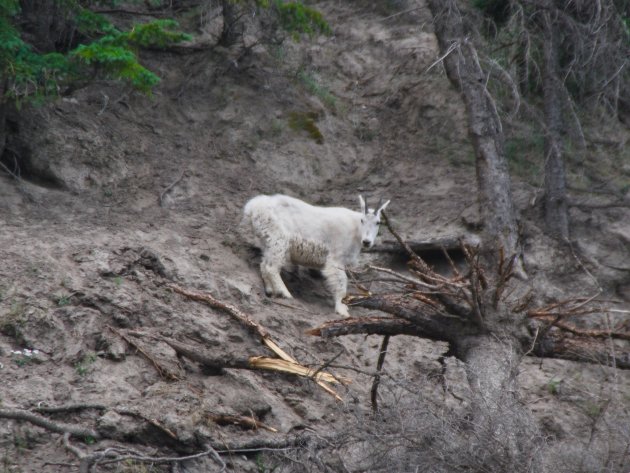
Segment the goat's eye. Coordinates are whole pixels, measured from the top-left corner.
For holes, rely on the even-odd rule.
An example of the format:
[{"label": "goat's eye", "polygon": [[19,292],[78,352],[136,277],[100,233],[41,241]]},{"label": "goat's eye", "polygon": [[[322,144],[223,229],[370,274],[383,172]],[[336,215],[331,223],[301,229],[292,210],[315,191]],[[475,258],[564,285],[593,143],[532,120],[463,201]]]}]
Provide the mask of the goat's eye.
[{"label": "goat's eye", "polygon": [[381,225],[381,223],[382,222],[378,221],[377,220],[376,225]]},{"label": "goat's eye", "polygon": [[361,219],[361,223],[364,224],[365,222],[365,220],[363,219]]}]

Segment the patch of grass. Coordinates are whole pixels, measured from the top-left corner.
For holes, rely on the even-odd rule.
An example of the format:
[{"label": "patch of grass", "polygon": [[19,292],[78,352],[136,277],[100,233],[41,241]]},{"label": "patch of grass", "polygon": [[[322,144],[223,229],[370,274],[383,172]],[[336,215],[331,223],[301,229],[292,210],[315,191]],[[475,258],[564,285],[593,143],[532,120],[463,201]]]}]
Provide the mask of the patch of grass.
[{"label": "patch of grass", "polygon": [[13,444],[15,448],[19,451],[26,450],[28,447],[28,443],[29,445],[28,439],[19,435],[14,435],[13,440]]},{"label": "patch of grass", "polygon": [[76,362],[74,366],[75,370],[79,376],[84,376],[90,372],[92,366],[97,359],[96,353],[88,353],[82,357],[80,361]]},{"label": "patch of grass", "polygon": [[330,91],[327,87],[321,84],[319,79],[312,73],[303,70],[299,71],[297,76],[299,80],[309,93],[319,98],[323,102],[325,106],[334,111],[336,108],[337,99]]},{"label": "patch of grass", "polygon": [[602,412],[604,407],[596,402],[588,400],[584,404],[583,408],[586,414],[593,419],[595,419],[600,416]]},{"label": "patch of grass", "polygon": [[370,142],[374,140],[378,135],[376,131],[371,129],[365,125],[362,125],[355,127],[354,132],[355,136],[364,142]]},{"label": "patch of grass", "polygon": [[274,470],[268,468],[265,464],[265,462],[264,458],[262,454],[258,454],[255,459],[256,467],[258,472],[261,473],[268,473],[272,471]]},{"label": "patch of grass", "polygon": [[548,382],[546,387],[548,392],[553,395],[556,396],[560,394],[560,387],[562,380],[560,379],[555,378],[551,378]]},{"label": "patch of grass", "polygon": [[289,127],[296,131],[302,130],[307,132],[310,137],[318,144],[323,144],[324,140],[323,135],[315,123],[319,119],[319,115],[315,112],[291,112],[289,115]]},{"label": "patch of grass", "polygon": [[71,295],[60,295],[56,297],[56,302],[57,306],[62,307],[69,305],[70,305],[71,301],[70,299]]}]

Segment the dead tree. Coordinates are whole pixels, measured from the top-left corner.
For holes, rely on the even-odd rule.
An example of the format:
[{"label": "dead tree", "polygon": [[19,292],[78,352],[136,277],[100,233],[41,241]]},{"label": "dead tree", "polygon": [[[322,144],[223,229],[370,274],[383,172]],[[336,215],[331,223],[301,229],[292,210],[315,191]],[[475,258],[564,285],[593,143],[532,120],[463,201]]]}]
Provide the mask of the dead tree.
[{"label": "dead tree", "polygon": [[492,63],[506,65],[499,75],[503,83],[508,82],[511,96],[518,95],[518,102],[527,104],[523,108],[529,119],[538,122],[544,135],[544,189],[542,204],[546,230],[554,237],[565,240],[569,237],[570,225],[568,210],[571,203],[567,196],[565,164],[565,145],[570,142],[575,150],[586,148],[586,139],[577,107],[600,113],[605,110],[612,117],[627,121],[628,72],[627,59],[629,52],[626,22],[628,4],[613,0],[583,1],[561,0],[499,0],[491,2],[477,2],[477,6],[494,26],[486,30],[492,39]]},{"label": "dead tree", "polygon": [[[540,450],[541,437],[529,411],[520,404],[516,375],[523,353],[520,331],[523,327],[523,316],[515,316],[504,300],[492,294],[492,287],[497,292],[502,285],[500,272],[497,276],[484,273],[481,266],[475,265],[471,271],[467,306],[461,306],[461,297],[440,296],[439,300],[446,312],[456,316],[461,329],[454,329],[448,336],[453,353],[465,363],[467,376],[473,395],[472,428],[478,439],[500,439],[501,446],[495,445],[494,453],[486,455],[480,461],[484,467],[494,471],[543,471]],[[429,0],[429,6],[434,19],[434,27],[447,76],[453,85],[460,91],[466,108],[469,134],[475,153],[479,204],[484,226],[482,246],[485,250],[501,248],[502,254],[510,255],[510,273],[522,271],[519,255],[518,234],[507,165],[504,154],[502,125],[494,101],[486,87],[487,77],[480,65],[475,47],[467,31],[460,11],[455,0]],[[413,258],[423,282],[442,285],[447,282],[436,278],[419,258]],[[496,253],[486,251],[483,258],[488,266],[499,266]],[[464,289],[452,287],[454,293]]]},{"label": "dead tree", "polygon": [[[416,282],[400,279],[405,293],[376,295],[354,299],[355,304],[393,314],[395,318],[386,320],[332,322],[310,332],[315,335],[350,333],[379,333],[392,336],[398,323],[399,333],[409,334],[415,330],[421,336],[450,343],[449,353],[463,361],[472,396],[468,427],[470,438],[480,449],[471,449],[470,467],[480,471],[544,472],[542,457],[542,437],[530,411],[520,402],[517,375],[522,358],[527,354],[568,357],[576,353],[582,353],[581,359],[587,359],[594,350],[600,349],[600,362],[606,351],[605,344],[587,343],[593,340],[585,335],[567,334],[565,319],[580,312],[569,302],[554,307],[533,310],[526,283],[512,278],[522,272],[515,214],[511,194],[509,176],[503,150],[503,131],[494,101],[486,87],[487,77],[480,65],[475,48],[455,0],[428,0],[447,77],[461,93],[467,112],[469,136],[475,151],[479,201],[484,229],[480,250],[465,245],[461,248],[469,264],[464,274],[453,265],[454,277],[446,278],[436,273],[406,245],[410,258],[410,270],[417,278]],[[628,362],[619,358],[617,364]]]},{"label": "dead tree", "polygon": [[550,234],[565,241],[569,236],[569,228],[567,198],[566,193],[566,175],[564,166],[561,137],[562,123],[562,98],[561,91],[563,86],[559,76],[559,44],[560,40],[558,31],[554,26],[552,15],[548,10],[542,13],[544,37],[543,53],[544,57],[543,78],[543,89],[544,111],[546,129],[545,138],[544,209],[545,225]]},{"label": "dead tree", "polygon": [[480,65],[476,49],[466,29],[460,12],[455,1],[436,1],[428,2],[434,18],[434,26],[447,75],[452,84],[460,91],[465,105],[468,121],[468,133],[475,152],[478,200],[484,226],[484,239],[489,248],[503,248],[506,253],[519,254],[518,233],[511,192],[511,184],[504,152],[504,139],[501,121],[494,102],[487,88],[487,77]]},{"label": "dead tree", "polygon": [[[510,471],[525,472],[544,471],[541,457],[544,444],[529,410],[521,403],[516,376],[523,356],[562,358],[630,369],[630,356],[627,349],[610,350],[610,339],[630,341],[630,334],[621,326],[607,330],[583,328],[575,319],[602,310],[592,298],[573,298],[538,308],[525,282],[514,278],[515,259],[498,252],[498,267],[486,267],[477,249],[463,244],[462,249],[466,259],[466,269],[452,267],[452,276],[446,277],[435,272],[417,254],[410,252],[409,271],[414,276],[400,275],[398,285],[390,292],[352,298],[352,304],[388,313],[391,317],[365,317],[332,321],[310,331],[311,335],[329,337],[360,333],[382,335],[386,338],[401,334],[421,337],[449,343],[449,354],[463,360],[471,393],[469,416],[462,431],[471,433],[464,445],[480,444],[468,452],[466,467],[478,471]],[[386,270],[388,277],[393,276],[391,270]],[[372,396],[374,407],[376,395],[373,391]]]}]

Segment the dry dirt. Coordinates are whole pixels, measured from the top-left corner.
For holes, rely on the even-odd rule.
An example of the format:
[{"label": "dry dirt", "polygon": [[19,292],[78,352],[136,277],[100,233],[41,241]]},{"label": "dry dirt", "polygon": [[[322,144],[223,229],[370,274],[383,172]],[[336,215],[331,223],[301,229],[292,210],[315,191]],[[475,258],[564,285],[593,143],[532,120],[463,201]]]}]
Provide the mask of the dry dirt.
[{"label": "dry dirt", "polygon": [[[164,79],[150,99],[113,84],[96,84],[49,106],[26,111],[10,145],[24,157],[23,181],[0,176],[0,406],[26,408],[75,404],[102,404],[106,408],[81,411],[55,419],[103,428],[115,424],[127,440],[142,443],[165,433],[147,423],[112,411],[121,406],[143,413],[186,442],[199,428],[220,443],[283,438],[306,429],[325,434],[342,430],[369,412],[369,390],[380,338],[356,336],[328,341],[305,335],[305,330],[336,317],[321,281],[302,271],[285,275],[295,299],[282,305],[264,296],[254,253],[237,233],[241,207],[258,193],[287,193],[317,204],[357,207],[357,193],[390,198],[389,215],[405,237],[416,239],[471,234],[477,220],[472,150],[467,141],[463,105],[438,66],[426,71],[438,56],[428,13],[422,2],[395,3],[401,8],[376,10],[366,2],[318,2],[333,28],[333,35],[272,50],[257,46],[251,55],[235,61],[231,51],[145,54],[144,61]],[[630,375],[611,368],[560,361],[529,359],[521,367],[523,395],[551,440],[551,446],[586,471],[604,461],[597,455],[630,437],[627,427],[599,437],[613,417],[626,416]],[[573,210],[575,255],[556,246],[539,228],[538,213],[530,204],[540,189],[516,176],[513,185],[524,228],[527,270],[545,300],[593,293],[600,285],[608,299],[630,302],[630,209]],[[310,381],[288,375],[237,370],[209,374],[162,342],[136,337],[178,380],[164,379],[140,352],[122,340],[116,331],[132,329],[199,344],[212,353],[238,356],[269,354],[257,340],[224,313],[185,298],[165,287],[168,281],[207,292],[242,309],[265,327],[284,349],[304,364],[318,366],[335,356],[336,372],[354,379],[352,384],[338,391],[345,401],[339,402]],[[402,396],[396,385],[414,386],[419,398],[454,406],[465,401],[465,379],[457,362],[449,360],[445,377],[438,376],[446,345],[400,336],[392,340],[385,368],[393,381],[384,388],[384,396]],[[64,450],[59,436],[24,422],[0,422],[0,472],[76,472],[77,459]],[[217,425],[209,419],[212,414],[254,415],[279,433]],[[265,471],[255,457],[231,456],[228,471]],[[315,116],[323,142],[292,126],[296,117]],[[188,463],[189,472],[219,471],[209,460]],[[211,19],[196,25],[196,34],[210,36],[217,26]],[[351,470],[361,460],[350,456],[345,464]],[[39,351],[32,357],[15,352],[26,348]],[[119,471],[146,471],[129,464]],[[354,308],[354,315],[368,315],[369,310]]]}]

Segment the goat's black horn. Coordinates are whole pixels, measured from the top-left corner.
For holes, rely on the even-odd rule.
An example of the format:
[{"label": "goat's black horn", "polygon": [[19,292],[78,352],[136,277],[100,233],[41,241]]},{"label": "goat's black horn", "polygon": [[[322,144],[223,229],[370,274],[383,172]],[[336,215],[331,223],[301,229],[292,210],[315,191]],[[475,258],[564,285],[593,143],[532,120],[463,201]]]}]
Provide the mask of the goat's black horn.
[{"label": "goat's black horn", "polygon": [[381,197],[380,196],[378,204],[376,208],[376,210],[380,209],[383,203],[383,200],[385,200]]},{"label": "goat's black horn", "polygon": [[367,216],[368,213],[368,208],[369,210],[368,204],[367,197],[364,197],[365,208],[364,211]]}]

